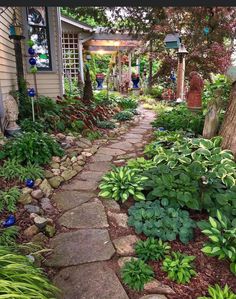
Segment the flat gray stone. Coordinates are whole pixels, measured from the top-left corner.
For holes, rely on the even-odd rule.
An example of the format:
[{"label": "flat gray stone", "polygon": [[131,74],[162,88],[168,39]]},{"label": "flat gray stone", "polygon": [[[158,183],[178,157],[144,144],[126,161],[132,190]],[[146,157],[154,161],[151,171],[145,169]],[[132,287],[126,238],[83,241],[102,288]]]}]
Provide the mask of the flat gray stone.
[{"label": "flat gray stone", "polygon": [[93,180],[97,182],[98,182],[103,178],[101,177],[105,174],[105,170],[104,172],[88,171],[85,171],[85,170],[80,173],[79,178],[83,180]]},{"label": "flat gray stone", "polygon": [[105,207],[110,210],[115,211],[120,211],[120,209],[121,209],[119,204],[114,200],[110,199],[101,199],[102,202]]},{"label": "flat gray stone", "polygon": [[66,185],[62,186],[63,190],[78,190],[89,191],[93,191],[97,189],[98,187],[98,183],[95,181],[89,181],[75,180],[70,183]]},{"label": "flat gray stone", "polygon": [[127,235],[113,240],[113,243],[115,247],[118,254],[124,256],[128,255],[132,255],[135,253],[134,248],[135,243],[140,239],[135,235]]},{"label": "flat gray stone", "polygon": [[117,142],[110,145],[109,144],[109,148],[116,149],[126,150],[128,151],[134,149],[132,144],[126,141],[122,141],[124,142]]},{"label": "flat gray stone", "polygon": [[110,155],[103,154],[99,153],[101,154],[96,153],[91,159],[91,162],[106,162],[111,161],[113,157]]},{"label": "flat gray stone", "polygon": [[58,221],[60,225],[62,225],[68,228],[104,228],[109,226],[107,220],[107,219],[104,208],[101,202],[91,202],[89,203],[85,203],[73,209],[68,211],[61,216]]},{"label": "flat gray stone", "polygon": [[120,227],[127,228],[128,228],[128,223],[127,225],[128,219],[128,217],[126,213],[115,213],[108,211],[108,216],[113,218],[115,222],[116,225]]},{"label": "flat gray stone", "polygon": [[70,267],[63,269],[58,273],[54,279],[54,284],[61,289],[63,293],[59,299],[129,299],[118,278],[112,269],[100,262],[96,262],[98,263],[93,263]]},{"label": "flat gray stone", "polygon": [[106,155],[115,156],[125,154],[125,151],[120,149],[113,149],[106,147],[102,147],[98,150],[97,154],[101,154]]},{"label": "flat gray stone", "polygon": [[59,234],[52,239],[50,248],[53,248],[53,252],[47,260],[46,265],[54,267],[62,267],[73,266],[86,263],[98,261],[108,260],[112,257],[115,252],[114,248],[111,241],[107,229],[82,229],[77,231],[64,233]]},{"label": "flat gray stone", "polygon": [[124,137],[124,138],[131,139],[137,139],[142,140],[143,139],[143,135],[139,133],[127,133]]},{"label": "flat gray stone", "polygon": [[175,292],[170,286],[166,285],[155,279],[153,279],[153,280],[149,282],[144,285],[144,290],[148,292],[148,293],[159,294],[167,294],[171,295],[175,294]]},{"label": "flat gray stone", "polygon": [[64,211],[72,209],[86,202],[95,197],[95,194],[91,192],[77,191],[63,191],[63,190],[54,194],[52,198],[56,204],[58,208]]},{"label": "flat gray stone", "polygon": [[111,168],[111,167],[110,163],[104,162],[93,162],[95,163],[90,163],[88,166],[88,170],[102,172],[106,172],[110,170]]}]

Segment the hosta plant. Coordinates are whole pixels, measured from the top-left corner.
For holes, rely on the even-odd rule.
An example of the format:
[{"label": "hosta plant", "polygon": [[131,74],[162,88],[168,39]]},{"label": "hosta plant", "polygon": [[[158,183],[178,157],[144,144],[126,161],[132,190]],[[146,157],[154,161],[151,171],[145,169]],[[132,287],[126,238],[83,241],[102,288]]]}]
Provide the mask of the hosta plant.
[{"label": "hosta plant", "polygon": [[177,205],[173,206],[170,205],[167,199],[159,200],[135,203],[135,205],[129,208],[128,212],[129,214],[128,225],[134,227],[137,234],[144,233],[148,237],[157,237],[164,241],[173,241],[179,236],[180,241],[185,244],[189,242],[193,237],[193,228],[195,227],[195,223],[189,216],[188,212],[180,209]]},{"label": "hosta plant", "polygon": [[217,218],[209,217],[209,221],[201,221],[197,223],[199,227],[205,235],[209,238],[208,242],[204,244],[202,251],[206,254],[210,256],[218,257],[220,259],[228,259],[230,262],[230,269],[236,276],[236,222],[234,219],[231,223],[220,211],[217,211]]},{"label": "hosta plant", "polygon": [[139,157],[135,159],[132,159],[128,160],[128,164],[127,162],[128,167],[132,169],[138,173],[138,172],[141,173],[145,170],[149,170],[151,168],[156,166],[156,163],[152,160],[148,160],[143,157]]},{"label": "hosta plant", "polygon": [[114,117],[116,120],[121,122],[123,121],[127,121],[133,119],[134,115],[129,111],[120,111],[122,112],[118,112]]},{"label": "hosta plant", "polygon": [[139,240],[135,245],[135,252],[139,258],[145,261],[153,260],[152,261],[158,260],[162,260],[166,254],[168,254],[171,247],[167,243],[162,241],[163,240],[158,240],[152,237],[149,237],[151,238],[147,238],[145,241]]},{"label": "hosta plant", "polygon": [[166,256],[163,262],[162,270],[166,272],[167,272],[168,276],[169,279],[175,281],[180,284],[184,284],[188,283],[191,279],[192,277],[196,275],[196,272],[193,267],[192,263],[195,258],[195,256],[189,256],[184,254],[180,252],[172,252],[171,256]]},{"label": "hosta plant", "polygon": [[2,212],[5,208],[7,211],[14,212],[16,209],[16,204],[20,195],[20,192],[18,188],[17,187],[13,187],[8,190],[4,191],[1,190],[0,193],[0,212]]},{"label": "hosta plant", "polygon": [[134,290],[139,291],[143,290],[145,283],[149,282],[149,281],[153,280],[154,276],[154,273],[151,267],[144,262],[144,261],[139,259],[137,260],[131,259],[131,261],[125,263],[125,264],[121,270],[121,276],[124,283]]},{"label": "hosta plant", "polygon": [[120,168],[115,168],[111,171],[104,175],[101,184],[98,186],[101,190],[99,194],[101,197],[113,199],[119,201],[125,202],[131,195],[137,201],[145,200],[144,194],[141,192],[143,189],[143,183],[146,179],[146,177],[138,175],[135,171],[132,170],[127,167],[118,167]]},{"label": "hosta plant", "polygon": [[236,299],[236,294],[232,292],[227,284],[222,288],[217,284],[214,286],[209,286],[208,291],[209,295],[207,296],[199,297],[196,299]]},{"label": "hosta plant", "polygon": [[30,299],[34,298],[41,299],[54,299],[57,297],[58,289],[52,285],[41,269],[37,268],[29,259],[29,258],[19,253],[12,250],[12,248],[0,246],[0,298],[12,299],[15,298]]}]

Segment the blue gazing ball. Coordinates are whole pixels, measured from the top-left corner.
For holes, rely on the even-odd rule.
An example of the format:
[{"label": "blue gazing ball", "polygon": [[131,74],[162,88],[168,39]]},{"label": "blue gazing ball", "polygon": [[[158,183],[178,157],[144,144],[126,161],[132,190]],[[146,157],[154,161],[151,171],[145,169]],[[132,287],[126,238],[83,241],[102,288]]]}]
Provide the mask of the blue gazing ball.
[{"label": "blue gazing ball", "polygon": [[28,94],[30,97],[34,97],[35,95],[35,90],[32,88],[28,90]]},{"label": "blue gazing ball", "polygon": [[26,187],[33,188],[34,184],[34,180],[32,179],[26,179],[25,184]]},{"label": "blue gazing ball", "polygon": [[34,49],[30,47],[28,50],[28,54],[33,55],[35,54],[35,50]]},{"label": "blue gazing ball", "polygon": [[166,130],[162,127],[159,127],[158,130],[160,131],[164,131]]},{"label": "blue gazing ball", "polygon": [[36,65],[36,59],[33,57],[32,56],[29,60],[30,65]]},{"label": "blue gazing ball", "polygon": [[207,27],[206,26],[203,30],[205,35],[209,34],[210,29]]},{"label": "blue gazing ball", "polygon": [[9,215],[6,219],[2,224],[4,225],[2,226],[6,228],[11,226],[15,224],[16,220],[14,215]]}]

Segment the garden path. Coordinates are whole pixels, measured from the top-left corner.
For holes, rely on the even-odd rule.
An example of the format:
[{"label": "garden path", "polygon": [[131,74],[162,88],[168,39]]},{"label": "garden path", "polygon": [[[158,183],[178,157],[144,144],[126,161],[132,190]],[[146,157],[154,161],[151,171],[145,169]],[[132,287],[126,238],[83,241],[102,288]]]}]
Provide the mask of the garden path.
[{"label": "garden path", "polygon": [[[115,201],[109,200],[103,200],[96,197],[99,191],[98,188],[99,182],[104,174],[111,168],[112,162],[116,165],[123,165],[126,159],[140,155],[144,147],[151,135],[151,122],[154,118],[154,113],[140,108],[141,112],[144,116],[137,125],[131,128],[127,133],[122,135],[108,144],[100,147],[96,154],[90,158],[84,169],[72,181],[65,185],[58,191],[54,197],[55,202],[62,213],[58,220],[58,225],[63,227],[63,231],[58,234],[52,239],[51,246],[53,252],[47,261],[47,265],[59,271],[54,279],[55,284],[63,291],[62,299],[127,299],[129,298],[115,273],[105,261],[110,260],[116,253],[116,242],[113,244],[109,234],[109,223],[107,215],[113,213],[113,216],[117,216],[114,211],[119,213],[120,207]],[[123,219],[124,225],[127,219]]]}]

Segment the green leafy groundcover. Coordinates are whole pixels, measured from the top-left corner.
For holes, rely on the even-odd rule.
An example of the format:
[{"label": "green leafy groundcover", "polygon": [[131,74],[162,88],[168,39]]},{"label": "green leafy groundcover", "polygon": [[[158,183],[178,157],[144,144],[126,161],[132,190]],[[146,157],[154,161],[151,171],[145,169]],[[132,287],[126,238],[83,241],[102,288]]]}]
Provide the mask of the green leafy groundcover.
[{"label": "green leafy groundcover", "polygon": [[42,270],[33,265],[33,264],[28,257],[22,255],[11,248],[0,246],[0,298],[9,299],[55,299],[58,292],[58,289],[52,285],[48,279],[44,274]]},{"label": "green leafy groundcover", "polygon": [[164,241],[173,241],[179,236],[180,241],[185,244],[189,242],[193,237],[193,228],[195,227],[195,223],[189,216],[189,212],[182,210],[176,206],[171,206],[166,198],[161,200],[163,201],[158,200],[135,203],[135,205],[130,207],[128,211],[129,215],[128,221],[128,225],[134,227],[137,234],[143,233],[147,236],[153,237],[157,237]]}]

